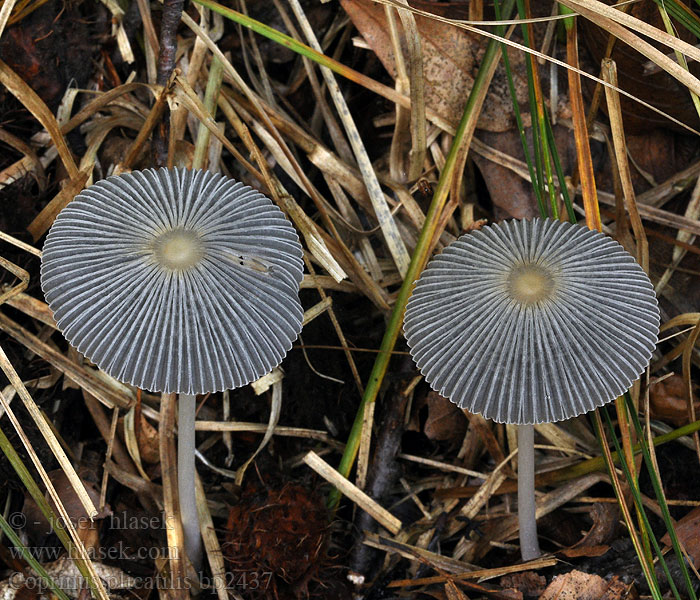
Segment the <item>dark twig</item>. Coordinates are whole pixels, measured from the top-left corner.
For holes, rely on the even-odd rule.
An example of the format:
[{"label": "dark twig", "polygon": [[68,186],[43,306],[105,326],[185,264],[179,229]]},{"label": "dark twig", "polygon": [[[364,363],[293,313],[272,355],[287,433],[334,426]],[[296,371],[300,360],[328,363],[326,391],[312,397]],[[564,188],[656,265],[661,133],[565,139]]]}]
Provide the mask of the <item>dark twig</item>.
[{"label": "dark twig", "polygon": [[[175,65],[177,42],[176,34],[184,5],[184,0],[164,0],[160,36],[160,49],[158,58],[156,83],[163,86],[167,85]],[[168,158],[169,112],[166,107],[161,121],[154,130],[153,145],[153,159],[156,166],[167,166]]]},{"label": "dark twig", "polygon": [[[393,396],[389,402],[384,403],[386,409],[379,428],[374,456],[368,476],[365,492],[372,498],[381,502],[396,481],[400,473],[396,460],[404,430],[404,417],[409,395],[400,391]],[[376,523],[365,511],[359,511],[356,517],[355,526],[359,534],[352,553],[351,561],[351,569],[355,572],[364,576],[367,580],[373,575],[374,567],[378,566],[381,561],[377,561],[377,551],[363,543],[365,531],[376,532]]]}]

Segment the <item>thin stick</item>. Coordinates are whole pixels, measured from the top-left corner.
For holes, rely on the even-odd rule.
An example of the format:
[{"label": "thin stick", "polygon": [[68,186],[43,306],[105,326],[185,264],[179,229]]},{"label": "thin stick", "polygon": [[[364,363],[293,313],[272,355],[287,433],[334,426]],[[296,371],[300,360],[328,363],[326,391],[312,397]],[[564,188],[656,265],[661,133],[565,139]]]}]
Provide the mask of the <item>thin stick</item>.
[{"label": "thin stick", "polygon": [[[161,25],[159,54],[158,58],[156,84],[166,86],[170,78],[176,63],[177,38],[176,33],[184,6],[184,0],[164,0]],[[167,141],[169,132],[168,121],[169,111],[165,111],[166,118],[155,128],[153,140],[155,164],[159,166],[166,166],[168,159],[168,148]]]},{"label": "thin stick", "polygon": [[196,395],[180,394],[178,401],[178,451],[177,455],[178,469],[178,488],[185,549],[188,556],[197,570],[200,566],[202,554],[202,546],[196,501],[195,474],[195,425]]},{"label": "thin stick", "polygon": [[[159,448],[163,486],[162,491],[163,508],[166,520],[167,556],[169,563],[170,581],[168,582],[171,592],[169,596],[172,600],[185,600],[189,596],[185,586],[183,555],[183,533],[179,517],[179,509],[175,491],[174,481],[176,476],[176,467],[174,457],[174,446],[175,394],[166,394],[161,394],[160,411],[159,436]],[[114,471],[109,471],[114,477]]]},{"label": "thin stick", "polygon": [[522,561],[528,561],[538,558],[541,554],[538,542],[536,519],[535,486],[534,475],[534,425],[517,425],[518,447],[518,507],[519,535]]}]

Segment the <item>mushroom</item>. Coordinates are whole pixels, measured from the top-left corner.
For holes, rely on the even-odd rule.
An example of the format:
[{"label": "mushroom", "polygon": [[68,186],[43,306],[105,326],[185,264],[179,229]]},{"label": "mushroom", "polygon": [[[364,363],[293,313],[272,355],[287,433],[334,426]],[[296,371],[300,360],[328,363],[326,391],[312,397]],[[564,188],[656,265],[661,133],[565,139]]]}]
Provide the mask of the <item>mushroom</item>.
[{"label": "mushroom", "polygon": [[564,420],[593,410],[623,394],[647,367],[657,340],[660,317],[653,286],[641,267],[617,242],[594,230],[554,220],[538,218],[492,225],[459,238],[430,262],[418,281],[407,306],[403,329],[413,358],[432,388],[464,409],[498,422],[518,425],[518,506],[522,560],[540,556],[535,519],[533,425]]},{"label": "mushroom", "polygon": [[132,172],[104,179],[82,191],[56,218],[44,246],[41,270],[41,286],[58,327],[69,342],[101,369],[119,380],[153,392],[178,393],[178,483],[186,551],[195,566],[201,559],[201,542],[196,507],[194,477],[194,428],[196,395],[236,388],[254,381],[280,363],[301,331],[303,311],[298,298],[303,266],[301,246],[293,226],[268,198],[248,186],[205,170],[165,169]]}]

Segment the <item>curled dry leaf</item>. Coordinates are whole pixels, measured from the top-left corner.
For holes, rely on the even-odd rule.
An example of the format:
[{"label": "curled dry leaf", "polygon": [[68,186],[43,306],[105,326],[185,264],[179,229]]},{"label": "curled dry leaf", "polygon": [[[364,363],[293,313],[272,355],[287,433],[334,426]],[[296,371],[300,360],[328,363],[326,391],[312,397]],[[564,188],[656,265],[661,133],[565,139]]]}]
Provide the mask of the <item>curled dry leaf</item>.
[{"label": "curled dry leaf", "polygon": [[425,434],[429,439],[437,441],[448,441],[461,442],[464,436],[466,430],[467,420],[462,411],[456,405],[433,390],[430,390],[426,395],[423,403],[416,407],[419,409],[427,405],[428,415],[423,430]]},{"label": "curled dry leaf", "polygon": [[[445,119],[456,124],[461,117],[487,44],[487,39],[452,25],[416,15],[416,24],[421,37],[426,106]],[[396,65],[383,6],[370,0],[342,0],[341,4],[358,30],[392,77],[396,77]],[[478,128],[493,131],[504,131],[512,128],[515,123],[513,110],[504,70],[501,64],[494,77],[477,124]],[[509,53],[519,102],[527,102],[527,87],[522,56],[516,53]],[[435,13],[438,9],[438,4],[418,5]],[[445,14],[447,18],[454,14]]]},{"label": "curled dry leaf", "polygon": [[595,503],[591,505],[589,514],[593,522],[591,529],[585,534],[581,540],[572,547],[564,549],[560,553],[569,558],[584,556],[591,557],[601,556],[607,552],[609,548],[608,544],[614,540],[617,532],[620,516],[617,504],[607,503]]},{"label": "curled dry leaf", "polygon": [[[650,406],[652,418],[660,420],[678,427],[688,423],[688,408],[687,391],[682,376],[678,375],[673,375],[650,386]],[[695,401],[695,408],[696,414],[700,414],[700,402]]]},{"label": "curled dry leaf", "polygon": [[[138,446],[138,450],[141,460],[145,463],[152,464],[156,464],[160,461],[159,452],[158,430],[144,417],[143,413],[140,411],[134,411],[133,420],[133,434]],[[121,438],[125,438],[126,427],[125,418],[120,418],[117,431]]]}]

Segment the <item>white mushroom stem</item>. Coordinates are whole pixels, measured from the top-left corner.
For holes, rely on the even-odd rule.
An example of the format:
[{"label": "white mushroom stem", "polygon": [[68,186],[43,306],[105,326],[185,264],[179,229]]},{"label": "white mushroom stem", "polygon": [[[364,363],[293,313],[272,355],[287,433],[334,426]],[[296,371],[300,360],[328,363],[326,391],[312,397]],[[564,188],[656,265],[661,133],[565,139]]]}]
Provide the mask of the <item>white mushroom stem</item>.
[{"label": "white mushroom stem", "polygon": [[534,425],[517,425],[518,451],[518,507],[519,535],[522,561],[533,560],[541,555],[538,540],[536,520],[534,452]]},{"label": "white mushroom stem", "polygon": [[180,394],[178,404],[178,484],[181,520],[183,529],[185,550],[192,564],[198,569],[201,562],[202,547],[195,491],[195,427],[196,395]]}]

